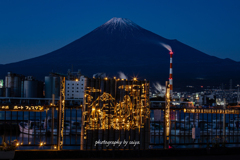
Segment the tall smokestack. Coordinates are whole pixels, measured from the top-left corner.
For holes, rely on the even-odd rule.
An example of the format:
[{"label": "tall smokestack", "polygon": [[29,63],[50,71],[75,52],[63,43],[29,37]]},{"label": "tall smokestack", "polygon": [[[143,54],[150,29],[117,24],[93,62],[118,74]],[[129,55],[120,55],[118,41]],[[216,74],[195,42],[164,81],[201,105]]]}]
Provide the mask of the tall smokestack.
[{"label": "tall smokestack", "polygon": [[172,70],[172,59],[173,53],[174,52],[170,51],[170,71],[169,78],[170,90],[170,94],[172,98],[173,90],[173,83]]}]

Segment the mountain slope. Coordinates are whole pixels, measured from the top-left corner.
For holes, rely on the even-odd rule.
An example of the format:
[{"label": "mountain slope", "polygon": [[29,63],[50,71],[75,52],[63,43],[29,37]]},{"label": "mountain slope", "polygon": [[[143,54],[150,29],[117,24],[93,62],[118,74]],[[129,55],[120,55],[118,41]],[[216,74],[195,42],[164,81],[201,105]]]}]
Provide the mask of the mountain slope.
[{"label": "mountain slope", "polygon": [[147,79],[151,81],[159,81],[162,83],[168,79],[169,69],[169,54],[167,50],[160,45],[161,42],[170,45],[172,48],[174,53],[173,58],[173,72],[174,86],[179,87],[186,85],[220,85],[222,82],[227,83],[229,79],[233,79],[233,82],[240,81],[240,77],[235,73],[240,71],[240,63],[227,59],[220,59],[216,57],[208,55],[182,43],[176,40],[170,40],[162,37],[142,28],[128,19],[118,18],[112,18],[112,19],[79,39],[57,50],[47,54],[34,58],[15,63],[8,64],[0,66],[0,78],[6,75],[7,71],[10,71],[26,75],[32,75],[42,80],[50,71],[66,73],[68,68],[69,68],[73,65],[75,70],[77,69],[81,69],[82,73],[90,77],[97,72],[106,72],[108,76],[116,76],[117,72],[122,71],[130,76],[137,75],[143,79]]}]

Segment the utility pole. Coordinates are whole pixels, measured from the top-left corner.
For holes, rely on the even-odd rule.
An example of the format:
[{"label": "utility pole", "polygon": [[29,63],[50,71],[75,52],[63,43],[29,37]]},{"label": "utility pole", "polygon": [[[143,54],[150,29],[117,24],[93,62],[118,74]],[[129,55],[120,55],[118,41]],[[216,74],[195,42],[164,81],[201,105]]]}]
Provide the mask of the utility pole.
[{"label": "utility pole", "polygon": [[164,149],[168,149],[169,147],[170,131],[170,122],[171,124],[170,117],[170,103],[171,99],[170,86],[168,81],[166,81],[166,87],[165,102],[164,117],[164,124],[165,122],[164,129]]},{"label": "utility pole", "polygon": [[60,101],[58,111],[58,135],[57,133],[58,137],[57,142],[58,142],[57,149],[60,150],[62,149],[63,145],[63,137],[64,123],[64,119],[65,103],[65,77],[62,77],[61,75],[60,80]]}]

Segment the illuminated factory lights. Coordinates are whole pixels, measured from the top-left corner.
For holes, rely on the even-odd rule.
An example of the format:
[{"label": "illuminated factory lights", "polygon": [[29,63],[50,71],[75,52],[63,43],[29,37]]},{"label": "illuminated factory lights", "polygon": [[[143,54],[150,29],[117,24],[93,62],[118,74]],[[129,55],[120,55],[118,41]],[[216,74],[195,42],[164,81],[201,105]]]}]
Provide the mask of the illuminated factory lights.
[{"label": "illuminated factory lights", "polygon": [[240,114],[240,110],[230,109],[186,109],[185,107],[184,112],[185,113],[201,113],[216,114]]},{"label": "illuminated factory lights", "polygon": [[[113,78],[106,82],[106,77],[103,79],[87,79],[83,109],[83,120],[81,140],[84,143],[81,145],[81,149],[96,149],[96,147],[90,143],[100,139],[108,141],[112,139],[121,138],[118,140],[129,140],[131,139],[139,141],[140,136],[145,137],[149,134],[150,136],[149,124],[150,126],[150,116],[149,93],[149,81],[137,81],[136,77],[131,80],[123,79],[119,79]],[[136,146],[140,149],[148,148],[149,141],[148,139],[144,139],[141,146]],[[103,146],[103,148],[114,147],[110,145],[109,147]],[[132,131],[134,134],[129,135]]]}]

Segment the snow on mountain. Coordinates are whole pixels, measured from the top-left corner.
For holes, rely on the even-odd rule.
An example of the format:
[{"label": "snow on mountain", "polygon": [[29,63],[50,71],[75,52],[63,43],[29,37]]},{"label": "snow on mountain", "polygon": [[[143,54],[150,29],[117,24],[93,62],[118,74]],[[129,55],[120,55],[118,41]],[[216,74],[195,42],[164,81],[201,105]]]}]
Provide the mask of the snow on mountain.
[{"label": "snow on mountain", "polygon": [[142,28],[130,20],[125,18],[119,18],[115,17],[111,19],[101,26],[105,27],[103,26],[109,26],[114,27],[111,29],[116,29],[117,26],[124,27],[128,27],[130,26],[138,29],[140,28]]},{"label": "snow on mountain", "polygon": [[0,65],[0,80],[10,71],[26,75],[26,76],[31,75],[43,80],[45,75],[52,71],[65,73],[73,64],[74,70],[81,69],[82,73],[90,77],[95,73],[104,72],[109,76],[116,76],[117,71],[121,71],[130,76],[133,75],[138,75],[140,79],[146,79],[152,81],[158,81],[163,85],[167,79],[168,81],[169,71],[169,51],[160,44],[161,43],[171,46],[174,53],[173,58],[173,81],[174,87],[180,87],[188,85],[218,85],[229,81],[229,79],[233,79],[233,83],[239,81],[240,81],[240,75],[234,73],[240,72],[240,63],[230,60],[225,60],[212,56],[206,54],[176,40],[170,40],[160,36],[139,26],[130,20],[123,18],[116,18],[114,17],[102,25],[91,32],[67,45],[57,50],[38,57],[14,63],[4,65]]}]

